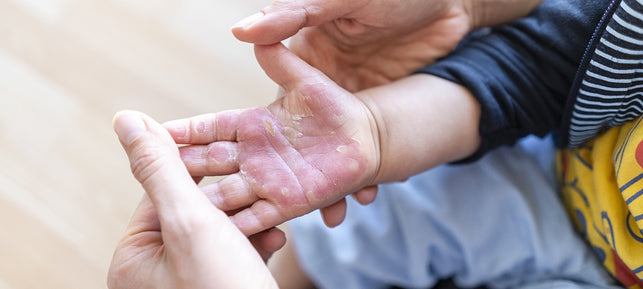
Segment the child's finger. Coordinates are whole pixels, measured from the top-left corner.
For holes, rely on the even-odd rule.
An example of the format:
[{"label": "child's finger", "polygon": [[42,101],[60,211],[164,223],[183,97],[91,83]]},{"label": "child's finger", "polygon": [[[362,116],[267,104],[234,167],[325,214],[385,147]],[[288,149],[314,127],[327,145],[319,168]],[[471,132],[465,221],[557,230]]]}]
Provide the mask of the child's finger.
[{"label": "child's finger", "polygon": [[259,45],[255,45],[255,55],[258,62],[269,78],[285,89],[285,91],[293,91],[299,84],[314,84],[330,82],[326,76],[295,55],[281,43],[263,46]]},{"label": "child's finger", "polygon": [[363,205],[367,205],[373,202],[374,202],[378,192],[378,185],[375,185],[371,186],[365,187],[356,192],[352,194],[353,198],[360,204]]},{"label": "child's finger", "polygon": [[192,145],[178,148],[182,159],[191,176],[213,176],[228,175],[237,172],[239,169],[237,142],[218,141],[207,145]]},{"label": "child's finger", "polygon": [[285,233],[281,230],[277,228],[272,228],[267,230],[253,235],[248,237],[250,241],[265,262],[272,256],[272,254],[280,249],[285,245],[286,241],[286,237]]},{"label": "child's finger", "polygon": [[258,200],[249,207],[240,211],[232,216],[230,218],[235,225],[247,236],[252,235],[265,230],[269,228],[277,226],[290,219],[295,216],[284,216],[275,205],[265,200]]},{"label": "child's finger", "polygon": [[233,141],[237,139],[237,129],[240,123],[239,115],[243,112],[240,110],[230,110],[217,113],[205,114],[192,117],[165,122],[163,126],[170,134],[177,144],[206,144],[217,141]]},{"label": "child's finger", "polygon": [[337,226],[343,222],[346,216],[347,205],[345,197],[331,205],[320,209],[321,214],[324,222],[327,227],[332,228]]},{"label": "child's finger", "polygon": [[256,194],[252,193],[250,188],[248,187],[248,183],[238,174],[232,174],[215,183],[204,186],[201,189],[204,194],[208,197],[213,205],[223,211],[230,211],[235,210],[249,206],[260,198]]}]

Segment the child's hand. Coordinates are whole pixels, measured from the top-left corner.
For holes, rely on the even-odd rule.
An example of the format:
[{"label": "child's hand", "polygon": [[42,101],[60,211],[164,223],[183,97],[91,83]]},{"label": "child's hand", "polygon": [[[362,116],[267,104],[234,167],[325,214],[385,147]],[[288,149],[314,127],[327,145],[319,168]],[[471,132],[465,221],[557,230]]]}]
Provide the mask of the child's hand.
[{"label": "child's hand", "polygon": [[228,111],[169,122],[164,125],[177,143],[189,145],[180,148],[181,156],[192,176],[229,175],[216,183],[202,188],[218,208],[234,213],[232,220],[247,235],[256,233],[335,202],[373,182],[378,172],[379,162],[379,140],[378,129],[372,114],[365,104],[293,54],[280,43],[269,46],[254,46],[257,59],[269,77],[282,87],[284,95],[267,107],[235,111]]}]

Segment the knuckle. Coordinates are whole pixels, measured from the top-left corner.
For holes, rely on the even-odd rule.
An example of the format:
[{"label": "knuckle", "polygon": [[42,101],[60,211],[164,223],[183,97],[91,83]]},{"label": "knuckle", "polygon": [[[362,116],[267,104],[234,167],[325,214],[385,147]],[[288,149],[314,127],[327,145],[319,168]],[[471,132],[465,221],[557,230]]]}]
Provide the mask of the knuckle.
[{"label": "knuckle", "polygon": [[133,174],[140,183],[146,183],[154,174],[160,170],[163,165],[162,159],[162,155],[159,149],[154,147],[150,147],[138,146],[135,151],[134,157],[130,160],[130,167]]},{"label": "knuckle", "polygon": [[211,212],[200,210],[181,210],[174,213],[171,219],[166,221],[166,226],[172,231],[172,235],[181,240],[189,243],[202,237],[203,232],[208,230],[206,228],[211,226],[212,217]]}]

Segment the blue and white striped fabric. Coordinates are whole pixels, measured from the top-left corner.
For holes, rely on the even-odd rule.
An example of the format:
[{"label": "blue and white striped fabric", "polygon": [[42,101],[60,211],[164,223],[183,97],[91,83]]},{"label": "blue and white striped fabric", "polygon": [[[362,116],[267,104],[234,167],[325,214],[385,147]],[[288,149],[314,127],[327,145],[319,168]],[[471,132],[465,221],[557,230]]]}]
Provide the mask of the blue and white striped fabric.
[{"label": "blue and white striped fabric", "polygon": [[643,114],[643,0],[623,0],[605,28],[591,58],[576,99],[569,128],[569,145],[575,147],[591,139],[604,130],[611,127],[619,126]]}]

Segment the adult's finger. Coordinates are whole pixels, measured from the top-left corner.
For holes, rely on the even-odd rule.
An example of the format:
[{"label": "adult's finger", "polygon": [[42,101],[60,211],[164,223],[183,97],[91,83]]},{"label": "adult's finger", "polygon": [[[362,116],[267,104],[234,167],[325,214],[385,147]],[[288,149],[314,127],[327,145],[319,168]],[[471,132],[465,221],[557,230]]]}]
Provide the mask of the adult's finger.
[{"label": "adult's finger", "polygon": [[166,130],[159,124],[144,114],[130,111],[125,111],[117,114],[114,119],[114,128],[131,162],[133,174],[142,185],[154,205],[159,217],[164,248],[161,259],[183,278],[186,288],[203,288],[207,287],[226,288],[277,288],[273,278],[248,240],[233,224],[224,212],[214,208],[203,193],[198,189],[181,160],[176,145]]},{"label": "adult's finger", "polygon": [[263,45],[273,44],[284,40],[295,34],[301,29],[305,27],[315,26],[341,18],[358,9],[367,4],[370,0],[354,0],[350,1],[342,0],[278,0],[273,2],[259,12],[248,17],[233,25],[232,32],[239,40],[251,43]]},{"label": "adult's finger", "polygon": [[196,208],[205,204],[209,204],[206,197],[198,188],[188,172],[180,158],[178,150],[171,137],[163,127],[148,116],[138,112],[130,111],[123,111],[116,114],[113,121],[113,126],[130,161],[132,171],[136,179],[140,182],[157,209],[162,223],[165,215],[172,219],[176,214],[175,213],[185,208]]}]

